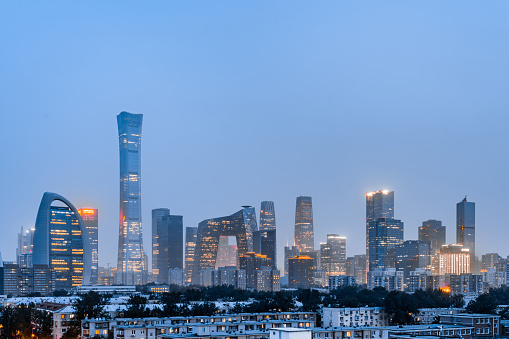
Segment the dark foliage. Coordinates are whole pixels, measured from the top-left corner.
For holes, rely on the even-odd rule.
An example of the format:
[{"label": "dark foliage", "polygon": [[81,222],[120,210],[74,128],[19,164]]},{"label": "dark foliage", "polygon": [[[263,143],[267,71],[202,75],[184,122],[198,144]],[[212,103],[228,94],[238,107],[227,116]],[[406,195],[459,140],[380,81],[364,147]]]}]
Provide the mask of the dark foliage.
[{"label": "dark foliage", "polygon": [[496,314],[496,309],[499,303],[497,299],[490,293],[483,293],[477,297],[477,299],[470,301],[465,310],[469,313]]},{"label": "dark foliage", "polygon": [[1,339],[13,338],[18,339],[32,337],[32,334],[37,337],[43,339],[47,339],[51,338],[52,324],[52,318],[50,313],[35,309],[35,304],[30,304],[28,305],[21,305],[10,307],[2,307],[0,311],[1,312],[0,323],[2,330],[0,336]]}]

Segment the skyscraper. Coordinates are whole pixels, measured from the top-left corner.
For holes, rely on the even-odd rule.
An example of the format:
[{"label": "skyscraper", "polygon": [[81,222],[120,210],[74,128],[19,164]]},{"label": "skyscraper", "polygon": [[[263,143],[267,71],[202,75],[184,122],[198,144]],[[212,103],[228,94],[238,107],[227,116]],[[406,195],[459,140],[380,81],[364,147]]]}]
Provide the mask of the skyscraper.
[{"label": "skyscraper", "polygon": [[325,271],[328,276],[342,275],[346,274],[346,237],[342,237],[336,234],[327,234],[327,243],[320,244],[320,265],[322,270]]},{"label": "skyscraper", "polygon": [[314,241],[313,218],[312,201],[311,197],[299,196],[296,200],[295,229],[294,238],[295,246],[302,252],[310,252],[314,251]]},{"label": "skyscraper", "polygon": [[379,218],[375,220],[371,220],[368,224],[368,230],[369,244],[368,251],[369,255],[367,258],[370,271],[376,268],[395,268],[396,255],[395,250],[396,246],[403,242],[403,223],[401,220],[386,218]]},{"label": "skyscraper", "polygon": [[254,251],[259,254],[266,256],[270,260],[271,264],[270,265],[275,269],[277,264],[276,249],[276,229],[272,230],[263,230],[255,231],[253,236],[254,246]]},{"label": "skyscraper", "polygon": [[275,211],[274,206],[274,202],[270,201],[262,201],[261,204],[260,215],[260,219],[259,230],[275,230],[276,228]]},{"label": "skyscraper", "polygon": [[170,215],[170,210],[167,208],[152,209],[152,273],[157,282],[159,271],[160,250],[159,248],[160,244],[158,240],[161,235],[159,229],[161,228],[161,224],[163,216]]},{"label": "skyscraper", "polygon": [[142,228],[141,203],[141,135],[143,114],[133,114],[126,112],[121,112],[117,117],[119,140],[120,162],[120,198],[119,231],[118,261],[117,266],[118,274],[116,282],[124,285],[143,284],[146,282],[146,269],[144,259]]},{"label": "skyscraper", "polygon": [[406,283],[408,283],[410,278],[410,272],[415,271],[419,268],[429,270],[431,262],[430,259],[430,241],[412,240],[408,240],[396,246],[396,269],[399,271],[403,271],[403,275]]},{"label": "skyscraper", "polygon": [[[55,193],[45,192],[41,201],[37,216],[33,240],[33,267],[47,267],[57,272],[54,284],[56,290],[68,290],[76,286],[90,284],[92,260],[92,251],[87,228],[77,209],[65,198]],[[59,201],[66,206],[52,206],[53,201]]]},{"label": "skyscraper", "polygon": [[442,221],[430,219],[426,221],[422,222],[422,226],[419,229],[418,240],[423,241],[430,241],[430,250],[432,255],[439,253],[441,248],[446,242],[446,227],[442,225]]},{"label": "skyscraper", "polygon": [[376,247],[371,243],[375,240],[370,237],[369,226],[370,222],[375,221],[380,218],[394,219],[394,191],[380,190],[381,191],[370,192],[366,193],[366,253],[367,263],[366,268],[368,271],[372,269],[370,266],[370,257],[374,257],[370,255],[370,249]]},{"label": "skyscraper", "polygon": [[194,264],[195,258],[195,250],[197,235],[198,227],[186,227],[185,255],[185,284],[191,284],[192,269]]},{"label": "skyscraper", "polygon": [[21,226],[21,231],[18,235],[18,246],[16,250],[17,264],[21,267],[31,267],[32,265],[33,241],[33,237],[35,228],[30,228],[25,230]]},{"label": "skyscraper", "polygon": [[442,226],[442,222],[438,220],[428,220],[423,222],[421,227],[419,227],[418,234],[418,239],[421,241],[430,241],[431,271],[438,275],[439,269],[439,255],[441,247],[446,244],[446,227]]},{"label": "skyscraper", "polygon": [[82,208],[77,210],[82,217],[85,226],[88,232],[88,240],[90,243],[92,254],[91,273],[90,284],[94,285],[98,284],[98,210],[90,208]]},{"label": "skyscraper", "polygon": [[169,270],[174,268],[183,269],[183,217],[170,214],[168,209],[156,209],[152,211],[153,223],[153,272],[156,282],[161,283],[168,283],[168,274]]},{"label": "skyscraper", "polygon": [[219,236],[235,236],[238,250],[237,252],[238,258],[248,252],[253,252],[254,245],[253,242],[253,233],[258,229],[257,225],[255,212],[255,208],[248,206],[244,206],[241,210],[229,216],[205,220],[199,223],[198,230],[196,247],[195,248],[195,259],[192,276],[192,283],[195,284],[199,283],[200,271],[207,268],[215,269],[219,242]]},{"label": "skyscraper", "polygon": [[471,256],[471,264],[475,256],[475,202],[467,202],[466,196],[461,202],[457,203],[457,227],[456,231],[457,239],[457,244],[461,244],[464,248],[468,249]]}]

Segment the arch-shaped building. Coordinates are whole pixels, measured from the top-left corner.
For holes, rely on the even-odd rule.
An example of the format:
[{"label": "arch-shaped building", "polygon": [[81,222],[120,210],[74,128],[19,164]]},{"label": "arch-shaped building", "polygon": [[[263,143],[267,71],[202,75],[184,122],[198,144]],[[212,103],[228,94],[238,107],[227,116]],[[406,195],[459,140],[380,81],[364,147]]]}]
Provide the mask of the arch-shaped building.
[{"label": "arch-shaped building", "polygon": [[199,223],[195,251],[195,256],[192,275],[192,284],[198,284],[199,275],[201,270],[207,268],[214,269],[216,264],[220,236],[235,236],[237,243],[237,259],[249,252],[253,252],[254,247],[253,240],[253,233],[258,230],[255,213],[255,208],[248,206],[244,206],[243,209],[229,216],[205,220]]},{"label": "arch-shaped building", "polygon": [[[45,192],[42,198],[37,215],[33,240],[33,265],[47,265],[55,271],[55,277],[54,281],[55,289],[68,289],[74,286],[89,284],[91,275],[92,251],[87,229],[78,211],[71,202],[62,196],[55,193]],[[51,206],[56,200],[63,203],[65,207]]]}]

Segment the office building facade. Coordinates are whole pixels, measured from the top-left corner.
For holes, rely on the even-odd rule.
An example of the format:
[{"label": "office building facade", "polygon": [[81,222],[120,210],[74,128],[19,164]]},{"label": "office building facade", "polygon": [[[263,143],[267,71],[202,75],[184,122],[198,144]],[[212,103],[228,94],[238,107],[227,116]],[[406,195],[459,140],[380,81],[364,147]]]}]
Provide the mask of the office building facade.
[{"label": "office building facade", "polygon": [[396,246],[396,269],[403,272],[405,283],[408,284],[410,277],[410,272],[415,271],[419,268],[422,268],[429,271],[431,267],[430,245],[430,241],[408,240]]},{"label": "office building facade", "polygon": [[276,222],[275,213],[274,202],[270,201],[261,201],[260,217],[259,230],[276,230]]},{"label": "office building facade", "polygon": [[327,276],[344,275],[346,274],[346,237],[342,237],[336,234],[327,234],[327,243],[320,244],[320,263],[321,269],[326,272]]},{"label": "office building facade", "polygon": [[195,258],[195,251],[198,227],[186,227],[185,255],[185,284],[191,284],[192,269],[194,264]]},{"label": "office building facade", "polygon": [[366,255],[355,255],[352,257],[348,257],[346,265],[346,276],[355,276],[358,284],[366,284]]},{"label": "office building facade", "polygon": [[88,239],[92,253],[91,273],[90,284],[93,285],[98,285],[98,210],[91,208],[82,208],[78,210],[78,211],[83,220],[85,227],[88,232]]},{"label": "office building facade", "polygon": [[254,251],[253,233],[257,230],[257,226],[255,208],[248,206],[244,206],[241,210],[229,216],[205,220],[199,223],[195,251],[195,258],[192,276],[192,282],[195,283],[199,278],[200,271],[205,268],[215,269],[220,236],[235,236],[237,245],[237,255],[238,257]]},{"label": "office building facade", "polygon": [[288,284],[290,288],[309,288],[313,286],[313,278],[314,274],[313,263],[313,259],[308,256],[300,256],[288,259],[289,273]]},{"label": "office building facade", "polygon": [[471,273],[471,256],[468,248],[464,248],[464,246],[459,244],[450,244],[443,246],[440,252],[440,268],[439,273],[440,275],[453,274],[466,274]]},{"label": "office building facade", "polygon": [[276,264],[277,259],[276,252],[276,229],[272,230],[263,230],[255,231],[253,236],[254,242],[254,252],[258,253],[267,257],[270,261],[270,267],[276,268],[277,262]]},{"label": "office building facade", "polygon": [[184,253],[183,248],[183,216],[171,215],[168,209],[156,209],[152,211],[153,232],[152,236],[153,258],[153,274],[156,282],[161,283],[168,283],[168,273],[170,269],[178,269],[183,270],[183,257]]},{"label": "office building facade", "polygon": [[475,256],[475,202],[467,202],[466,196],[461,202],[457,203],[457,216],[456,220],[457,224],[456,233],[457,239],[456,243],[461,245],[465,248],[468,249],[471,256],[471,261],[472,263]]},{"label": "office building facade", "polygon": [[314,240],[313,217],[312,201],[311,197],[299,196],[296,200],[295,228],[294,235],[294,241],[295,245],[299,250],[301,252],[309,252],[314,251]]},{"label": "office building facade", "polygon": [[32,267],[33,242],[33,237],[35,228],[30,228],[25,230],[21,226],[21,231],[18,235],[18,246],[16,252],[17,264],[21,267]]},{"label": "office building facade", "polygon": [[376,240],[370,236],[370,224],[380,218],[390,219],[394,219],[394,191],[380,190],[381,191],[370,192],[366,193],[366,254],[367,262],[366,269],[368,270],[372,269],[370,258],[375,258],[377,255],[370,254],[370,250],[377,247],[372,242]]},{"label": "office building facade", "polygon": [[126,112],[121,112],[117,117],[119,140],[120,166],[120,198],[119,221],[119,236],[117,270],[118,269],[116,283],[126,285],[137,285],[146,283],[147,279],[147,267],[145,267],[142,230],[141,199],[141,138],[143,114],[133,114]]},{"label": "office building facade", "polygon": [[[40,267],[46,266],[56,272],[54,284],[56,290],[67,290],[80,285],[89,285],[91,280],[92,256],[92,249],[87,228],[77,209],[65,198],[55,193],[45,192],[41,201],[37,216],[33,240],[33,265]],[[61,202],[64,206],[51,206],[56,201]]]},{"label": "office building facade", "polygon": [[395,268],[396,259],[395,252],[396,246],[401,244],[403,241],[403,221],[391,218],[379,218],[368,223],[368,251],[369,256],[367,257],[369,270],[372,270],[376,268]]}]

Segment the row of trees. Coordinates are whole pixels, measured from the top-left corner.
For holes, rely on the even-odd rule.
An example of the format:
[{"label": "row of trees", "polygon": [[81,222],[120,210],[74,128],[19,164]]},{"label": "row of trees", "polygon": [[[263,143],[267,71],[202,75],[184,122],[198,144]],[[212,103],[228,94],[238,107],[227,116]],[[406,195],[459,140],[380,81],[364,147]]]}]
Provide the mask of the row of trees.
[{"label": "row of trees", "polygon": [[50,313],[45,311],[36,309],[34,304],[31,303],[27,305],[24,304],[12,307],[8,306],[0,308],[1,315],[0,320],[1,330],[0,339],[14,339],[31,338],[33,335],[41,339],[48,339],[52,338],[52,317]]}]

